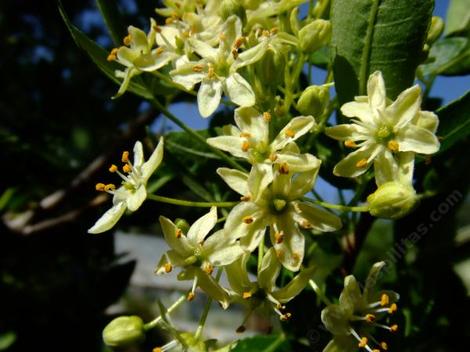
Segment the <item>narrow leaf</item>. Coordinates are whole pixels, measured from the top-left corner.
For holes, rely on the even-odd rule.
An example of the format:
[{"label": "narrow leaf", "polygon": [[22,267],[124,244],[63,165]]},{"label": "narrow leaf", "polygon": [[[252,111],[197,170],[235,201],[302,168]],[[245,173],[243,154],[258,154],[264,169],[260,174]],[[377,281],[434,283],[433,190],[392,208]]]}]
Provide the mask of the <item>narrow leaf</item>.
[{"label": "narrow leaf", "polygon": [[115,46],[120,46],[122,39],[126,34],[125,28],[121,24],[120,14],[118,5],[118,1],[114,0],[96,0],[97,6],[102,16],[107,28]]},{"label": "narrow leaf", "polygon": [[448,149],[464,138],[470,135],[470,90],[464,96],[452,102],[448,105],[442,108],[437,111],[440,121],[440,126],[438,130],[438,135],[442,140],[440,152],[441,153]]}]

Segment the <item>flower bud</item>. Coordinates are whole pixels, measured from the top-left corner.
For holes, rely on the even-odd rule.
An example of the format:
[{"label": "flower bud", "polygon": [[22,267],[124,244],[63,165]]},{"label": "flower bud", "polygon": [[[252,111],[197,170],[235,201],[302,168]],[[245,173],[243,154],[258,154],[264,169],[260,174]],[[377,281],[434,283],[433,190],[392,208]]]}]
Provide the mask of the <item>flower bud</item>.
[{"label": "flower bud", "polygon": [[180,218],[178,218],[175,220],[175,224],[176,228],[182,231],[182,233],[186,234],[189,230],[190,226],[188,222],[184,219]]},{"label": "flower bud", "polygon": [[429,30],[428,33],[426,41],[429,45],[433,43],[439,38],[443,31],[445,26],[444,22],[441,18],[437,16],[433,16],[431,21],[431,25]]},{"label": "flower bud", "polygon": [[323,112],[327,105],[329,101],[329,90],[330,84],[318,86],[314,85],[307,87],[301,95],[297,103],[297,110],[304,115],[311,115],[315,117],[320,116]]},{"label": "flower bud", "polygon": [[299,32],[299,36],[300,48],[305,52],[312,52],[328,44],[331,38],[331,23],[327,20],[317,19],[302,28]]},{"label": "flower bud", "polygon": [[391,181],[382,185],[372,194],[367,197],[370,208],[369,210],[371,215],[378,217],[393,219],[398,219],[408,214],[413,209],[417,202],[417,198],[416,193],[412,186],[395,181]]},{"label": "flower bud", "polygon": [[223,0],[221,3],[219,10],[219,14],[224,20],[233,15],[239,16],[238,17],[243,20],[246,17],[244,8],[243,7],[239,0]]},{"label": "flower bud", "polygon": [[142,342],[145,338],[144,324],[141,318],[137,316],[122,316],[111,321],[104,329],[102,333],[103,340],[106,345],[110,347],[127,347]]},{"label": "flower bud", "polygon": [[265,54],[261,60],[256,63],[256,72],[257,76],[262,83],[262,85],[270,87],[275,91],[279,85],[283,82],[284,78],[284,70],[286,63],[285,56],[282,52],[270,50],[267,50]]}]

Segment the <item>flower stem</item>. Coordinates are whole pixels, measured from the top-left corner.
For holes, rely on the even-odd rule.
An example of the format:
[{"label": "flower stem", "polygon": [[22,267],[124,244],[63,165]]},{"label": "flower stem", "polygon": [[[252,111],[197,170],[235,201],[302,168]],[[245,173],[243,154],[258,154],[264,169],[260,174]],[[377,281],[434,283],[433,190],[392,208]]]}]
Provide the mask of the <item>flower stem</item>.
[{"label": "flower stem", "polygon": [[[201,336],[208,316],[213,299],[210,297],[208,297],[207,301],[200,319],[198,327],[195,334],[195,339],[198,340]],[[216,275],[216,281],[218,282],[220,279],[222,272],[222,268],[219,268],[219,269]]]},{"label": "flower stem", "polygon": [[314,203],[326,208],[338,210],[346,212],[348,211],[357,212],[367,212],[369,211],[369,207],[368,205],[360,206],[349,206],[336,204],[332,204],[327,202],[324,202],[319,200],[315,200],[307,198],[304,197],[303,199],[309,202]]},{"label": "flower stem", "polygon": [[158,110],[159,110],[170,120],[180,127],[192,137],[209,148],[215,154],[225,161],[230,165],[235,168],[241,171],[246,171],[245,168],[224,153],[220,150],[212,146],[207,143],[206,139],[197,133],[178,118],[167,109],[156,99],[152,99],[152,102]]},{"label": "flower stem", "polygon": [[[186,295],[183,295],[169,307],[166,312],[168,314],[172,313],[175,309],[179,307],[182,303],[186,301]],[[163,319],[162,315],[161,315],[156,318],[150,322],[144,325],[144,329],[147,331],[152,329],[157,326],[159,322]]]},{"label": "flower stem", "polygon": [[184,200],[166,197],[157,195],[150,194],[146,196],[148,199],[169,204],[184,206],[193,207],[210,207],[214,206],[221,207],[233,207],[240,202],[201,202]]},{"label": "flower stem", "polygon": [[311,279],[310,278],[309,283],[310,285],[315,292],[316,294],[324,304],[328,306],[329,305],[331,304],[330,300],[327,298],[321,290],[319,286]]}]

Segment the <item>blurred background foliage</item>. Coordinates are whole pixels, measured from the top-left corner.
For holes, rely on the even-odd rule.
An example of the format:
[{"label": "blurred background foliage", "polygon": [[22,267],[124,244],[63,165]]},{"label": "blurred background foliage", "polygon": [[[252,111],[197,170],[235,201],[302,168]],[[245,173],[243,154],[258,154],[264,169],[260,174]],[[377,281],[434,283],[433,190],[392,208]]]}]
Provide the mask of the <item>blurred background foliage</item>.
[{"label": "blurred background foliage", "polygon": [[[85,232],[107,205],[108,200],[94,193],[94,183],[111,178],[105,167],[118,158],[122,150],[130,149],[136,139],[144,140],[148,152],[156,144],[156,134],[170,130],[159,113],[140,97],[130,94],[118,100],[110,100],[117,88],[76,45],[61,18],[56,1],[0,1],[0,19],[2,84],[0,88],[0,147],[3,165],[9,165],[0,175],[0,319],[0,350],[21,351],[44,348],[50,351],[102,351],[101,330],[110,318],[105,312],[126,290],[136,263],[116,254],[112,234],[92,237]],[[470,174],[468,163],[470,102],[468,92],[462,99],[438,111],[442,125],[437,135],[446,137],[443,150],[431,160],[418,160],[416,186],[419,191],[437,192],[436,196],[423,201],[414,214],[394,223],[362,215],[358,220],[355,241],[349,230],[308,241],[308,259],[322,265],[315,278],[330,298],[340,293],[343,275],[353,272],[362,280],[373,261],[386,260],[391,264],[383,283],[402,294],[400,319],[403,329],[391,343],[397,351],[442,351],[459,350],[470,343],[468,286],[470,239],[469,203],[466,199]],[[151,189],[173,197],[208,201],[234,198],[212,171],[221,164],[219,158],[193,141],[183,132],[172,132],[167,136],[164,166],[150,184]],[[262,350],[271,344],[278,351],[321,351],[330,337],[320,323],[321,304],[308,289],[288,305],[295,318],[282,326],[290,341],[280,343],[276,337],[244,342],[239,351]],[[466,1],[454,0],[445,36],[432,47],[427,62],[418,69],[419,78],[429,84],[441,75],[469,75],[469,42],[468,9],[461,6]],[[91,39],[107,50],[113,46],[94,1],[63,0],[63,5],[70,20]],[[144,0],[122,1],[101,1],[119,9],[121,27],[116,27],[117,32],[124,34],[128,23],[145,28],[158,3]],[[130,231],[159,232],[156,219],[160,214],[174,217],[175,206],[147,204],[139,212],[122,220],[119,227]],[[321,137],[313,144],[312,151],[326,161],[321,176],[347,193],[354,185],[331,176],[332,157],[343,153],[336,142]],[[182,102],[188,99],[145,74],[137,81],[151,90],[162,104]],[[208,129],[200,132],[205,136],[216,134],[215,129],[230,121],[233,111],[223,107],[211,121]],[[178,216],[192,221],[204,211],[178,208]],[[442,105],[439,97],[428,96],[425,104],[432,110]],[[312,57],[312,63],[324,68],[328,55]],[[157,338],[148,340],[148,351]]]}]

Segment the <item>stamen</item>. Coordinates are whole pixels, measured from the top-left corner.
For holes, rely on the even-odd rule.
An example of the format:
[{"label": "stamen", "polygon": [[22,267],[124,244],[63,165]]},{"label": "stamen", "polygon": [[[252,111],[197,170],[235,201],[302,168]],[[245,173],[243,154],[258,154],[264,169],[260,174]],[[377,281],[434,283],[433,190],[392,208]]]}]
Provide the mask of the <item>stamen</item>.
[{"label": "stamen", "polygon": [[354,141],[350,140],[346,140],[344,143],[345,146],[349,148],[356,148],[357,146],[357,145]]},{"label": "stamen", "polygon": [[278,33],[279,29],[277,27],[273,27],[270,31],[270,34],[273,35]]},{"label": "stamen", "polygon": [[276,162],[274,161],[279,157],[274,153],[273,153],[269,156],[269,160],[272,162]]},{"label": "stamen", "polygon": [[397,326],[399,325],[395,324],[391,326],[390,329],[391,332],[397,332],[399,327]]},{"label": "stamen", "polygon": [[246,224],[250,224],[253,223],[254,219],[252,216],[247,216],[243,217],[242,221]]},{"label": "stamen", "polygon": [[399,150],[399,143],[395,140],[390,140],[387,144],[388,149],[392,151],[393,152],[398,152]]},{"label": "stamen", "polygon": [[301,258],[300,254],[296,253],[293,253],[292,257],[295,263],[299,262],[300,258]]},{"label": "stamen", "polygon": [[398,309],[398,308],[397,304],[393,303],[388,310],[389,315],[390,314],[394,314]]},{"label": "stamen", "polygon": [[272,119],[272,117],[271,113],[267,112],[265,112],[264,111],[263,116],[264,121],[269,123]]},{"label": "stamen", "polygon": [[388,344],[385,342],[381,342],[380,345],[381,348],[386,351],[388,350]]},{"label": "stamen", "polygon": [[166,273],[170,273],[171,272],[173,268],[171,263],[165,263],[164,265],[164,269]]},{"label": "stamen", "polygon": [[121,162],[122,161],[124,163],[130,162],[129,161],[129,153],[128,151],[124,151],[122,154]]},{"label": "stamen", "polygon": [[367,346],[368,342],[368,338],[366,337],[362,337],[358,344],[359,349],[360,348],[365,348],[363,347]]},{"label": "stamen", "polygon": [[201,64],[197,64],[192,67],[192,71],[195,72],[199,73],[203,71],[203,65]]},{"label": "stamen", "polygon": [[251,138],[252,135],[250,133],[246,132],[242,132],[241,134],[240,132],[240,137],[247,138]]},{"label": "stamen", "polygon": [[295,137],[296,132],[295,131],[291,129],[287,129],[285,133],[286,137],[290,137],[291,138]]},{"label": "stamen", "polygon": [[244,299],[248,299],[252,297],[252,293],[249,291],[245,291],[244,293],[243,291],[242,298]]},{"label": "stamen", "polygon": [[208,67],[208,74],[207,74],[209,79],[214,79],[216,77],[215,70],[213,66],[214,65],[209,64]]},{"label": "stamen", "polygon": [[106,185],[104,190],[107,192],[111,192],[116,190],[116,186],[113,184],[108,184]]},{"label": "stamen", "polygon": [[129,46],[131,44],[132,38],[131,34],[128,34],[127,36],[123,38],[123,41],[124,45]]},{"label": "stamen", "polygon": [[117,171],[118,171],[118,167],[114,164],[112,164],[109,169],[109,172],[114,173]]},{"label": "stamen", "polygon": [[195,296],[195,292],[197,285],[198,281],[198,277],[196,276],[193,281],[192,287],[190,292],[189,292],[187,296],[187,300],[190,301],[194,300]]},{"label": "stamen", "polygon": [[245,37],[240,37],[238,38],[237,38],[233,46],[234,46],[234,48],[238,49],[244,44],[246,40]]},{"label": "stamen", "polygon": [[283,242],[284,240],[284,232],[282,231],[278,232],[277,231],[274,235],[275,240],[276,244],[279,244]]},{"label": "stamen", "polygon": [[249,201],[251,200],[251,196],[249,195],[244,196],[240,197],[240,200],[243,201]]},{"label": "stamen", "polygon": [[380,304],[382,307],[388,305],[390,303],[390,299],[388,295],[386,294],[382,294],[380,302]]},{"label": "stamen", "polygon": [[268,37],[270,36],[270,31],[268,30],[263,30],[262,33],[263,36]]},{"label": "stamen", "polygon": [[195,296],[195,293],[191,292],[189,292],[187,296],[187,301],[191,301],[194,300]]},{"label": "stamen", "polygon": [[105,191],[105,189],[106,185],[103,183],[97,183],[95,186],[96,191]]},{"label": "stamen", "polygon": [[158,47],[155,52],[157,56],[162,54],[165,50],[166,49],[162,47]]},{"label": "stamen", "polygon": [[156,347],[151,351],[154,352],[163,352],[162,348],[158,347]]},{"label": "stamen", "polygon": [[248,141],[244,141],[242,144],[242,148],[241,146],[242,151],[246,152],[248,151],[250,147],[250,143]]},{"label": "stamen", "polygon": [[155,32],[159,33],[161,32],[161,28],[157,25],[153,25],[155,26],[152,26],[152,28]]},{"label": "stamen", "polygon": [[175,237],[177,238],[181,238],[182,236],[182,230],[180,229],[176,229],[175,233]]},{"label": "stamen", "polygon": [[281,315],[280,318],[281,321],[285,321],[289,320],[292,316],[293,315],[289,312],[286,313]]},{"label": "stamen", "polygon": [[301,227],[305,229],[309,229],[313,228],[313,225],[308,221],[304,219],[303,219],[300,224]]},{"label": "stamen", "polygon": [[236,330],[236,333],[242,333],[246,331],[246,329],[244,325],[240,325]]},{"label": "stamen", "polygon": [[366,159],[362,159],[360,160],[356,163],[356,167],[358,168],[362,168],[366,166],[367,166],[368,162],[368,160]]},{"label": "stamen", "polygon": [[372,314],[366,314],[365,318],[367,322],[371,323],[375,321],[376,320],[376,316]]},{"label": "stamen", "polygon": [[132,167],[128,164],[125,164],[122,168],[125,173],[130,173],[132,171]]},{"label": "stamen", "polygon": [[237,59],[239,54],[238,55],[238,50],[234,48],[233,48],[231,52],[232,55],[234,59]]},{"label": "stamen", "polygon": [[118,48],[113,48],[107,58],[107,61],[113,61],[117,59]]},{"label": "stamen", "polygon": [[289,174],[289,167],[287,163],[285,162],[280,165],[279,172],[282,174]]},{"label": "stamen", "polygon": [[211,275],[213,273],[214,269],[213,265],[210,265],[212,264],[206,262],[206,263],[203,264],[202,270],[208,274],[209,275]]},{"label": "stamen", "polygon": [[175,18],[173,17],[169,17],[165,19],[165,24],[168,25],[173,23],[174,21],[175,23]]}]

